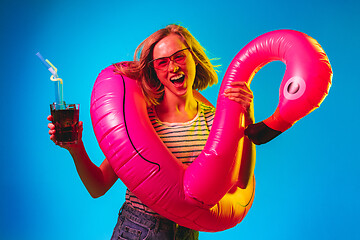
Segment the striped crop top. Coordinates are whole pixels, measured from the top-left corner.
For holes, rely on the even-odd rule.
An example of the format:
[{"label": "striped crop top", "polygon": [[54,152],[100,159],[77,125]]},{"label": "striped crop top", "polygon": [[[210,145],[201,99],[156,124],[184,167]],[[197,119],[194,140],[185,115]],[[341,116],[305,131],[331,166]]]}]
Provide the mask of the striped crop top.
[{"label": "striped crop top", "polygon": [[[148,114],[151,122],[158,135],[177,160],[186,165],[190,165],[200,154],[206,143],[214,118],[215,112],[215,108],[206,105],[198,101],[198,112],[194,119],[188,122],[182,123],[171,123],[161,122],[157,116],[153,107],[148,109]],[[132,192],[127,189],[126,194],[126,202],[131,204],[134,208],[146,213],[154,215],[159,215],[142,203]]]}]

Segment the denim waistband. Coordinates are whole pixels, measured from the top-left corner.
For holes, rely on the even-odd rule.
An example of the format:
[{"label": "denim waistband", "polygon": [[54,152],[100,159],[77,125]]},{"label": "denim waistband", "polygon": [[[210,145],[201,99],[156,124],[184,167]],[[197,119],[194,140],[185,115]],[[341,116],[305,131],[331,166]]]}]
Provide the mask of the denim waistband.
[{"label": "denim waistband", "polygon": [[137,223],[150,228],[150,229],[154,229],[157,231],[158,229],[167,230],[175,230],[176,228],[176,223],[168,219],[155,216],[142,212],[136,209],[129,204],[128,203],[124,203],[121,209],[119,214]]}]

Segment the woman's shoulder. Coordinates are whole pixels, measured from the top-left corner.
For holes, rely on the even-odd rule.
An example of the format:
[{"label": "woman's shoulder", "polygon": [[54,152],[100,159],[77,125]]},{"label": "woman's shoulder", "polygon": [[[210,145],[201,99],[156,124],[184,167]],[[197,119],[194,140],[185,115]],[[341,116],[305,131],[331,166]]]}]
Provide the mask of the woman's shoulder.
[{"label": "woman's shoulder", "polygon": [[209,128],[210,129],[215,116],[215,107],[211,106],[208,105],[201,102],[199,102],[200,110],[200,115],[203,116],[205,121],[206,121]]},{"label": "woman's shoulder", "polygon": [[200,110],[204,112],[205,113],[215,113],[215,109],[216,111],[215,107],[211,106],[208,105],[202,102],[199,102]]}]

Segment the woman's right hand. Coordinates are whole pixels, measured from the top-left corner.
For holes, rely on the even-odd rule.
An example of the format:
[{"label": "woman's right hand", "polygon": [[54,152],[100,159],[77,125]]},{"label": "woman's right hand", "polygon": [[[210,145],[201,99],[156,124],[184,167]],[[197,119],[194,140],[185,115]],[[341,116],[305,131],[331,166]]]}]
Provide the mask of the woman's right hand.
[{"label": "woman's right hand", "polygon": [[50,122],[48,125],[50,138],[55,144],[61,147],[70,151],[74,149],[83,144],[82,141],[83,122],[81,121],[79,121],[78,126],[78,139],[76,144],[74,143],[64,143],[60,144],[56,142],[55,137],[55,125],[52,123],[53,119],[53,118],[50,114],[47,118]]}]

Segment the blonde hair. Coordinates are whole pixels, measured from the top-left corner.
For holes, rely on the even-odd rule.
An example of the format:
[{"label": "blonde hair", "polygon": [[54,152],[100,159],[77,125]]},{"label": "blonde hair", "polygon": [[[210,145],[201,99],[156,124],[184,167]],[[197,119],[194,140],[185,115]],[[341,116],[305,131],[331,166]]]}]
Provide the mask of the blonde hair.
[{"label": "blonde hair", "polygon": [[205,53],[205,50],[186,28],[175,24],[171,24],[157,31],[144,40],[137,48],[134,55],[134,61],[118,64],[114,64],[116,68],[116,72],[127,76],[134,79],[140,80],[141,86],[146,99],[151,104],[156,105],[160,103],[164,94],[164,86],[158,79],[155,70],[149,66],[149,62],[153,59],[153,49],[158,42],[171,34],[177,34],[183,41],[185,45],[191,49],[196,64],[197,62],[195,80],[193,85],[193,89],[198,90],[202,90],[218,82],[218,77],[215,68],[218,67],[213,65]]}]

